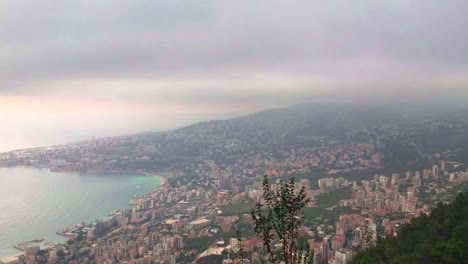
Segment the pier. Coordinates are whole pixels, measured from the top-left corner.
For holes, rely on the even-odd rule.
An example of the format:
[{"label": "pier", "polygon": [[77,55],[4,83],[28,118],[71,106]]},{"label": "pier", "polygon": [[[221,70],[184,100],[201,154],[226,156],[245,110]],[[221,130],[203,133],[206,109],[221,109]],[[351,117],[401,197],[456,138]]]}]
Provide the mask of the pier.
[{"label": "pier", "polygon": [[21,243],[14,246],[17,249],[23,251],[29,246],[34,244],[39,243],[44,241],[44,239],[36,239],[34,240],[33,240]]},{"label": "pier", "polygon": [[66,228],[64,229],[63,229],[59,231],[56,232],[56,234],[64,236],[71,237],[75,236],[76,234],[71,233],[71,231],[75,230],[72,228]]}]

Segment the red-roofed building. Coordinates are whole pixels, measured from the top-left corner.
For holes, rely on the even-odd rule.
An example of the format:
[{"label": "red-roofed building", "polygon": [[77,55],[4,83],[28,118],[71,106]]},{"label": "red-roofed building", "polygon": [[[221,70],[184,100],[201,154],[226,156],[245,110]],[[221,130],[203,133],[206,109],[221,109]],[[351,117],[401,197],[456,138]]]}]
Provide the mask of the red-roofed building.
[{"label": "red-roofed building", "polygon": [[346,239],[344,235],[335,235],[332,239],[332,246],[331,246],[333,250],[337,250],[345,246]]}]

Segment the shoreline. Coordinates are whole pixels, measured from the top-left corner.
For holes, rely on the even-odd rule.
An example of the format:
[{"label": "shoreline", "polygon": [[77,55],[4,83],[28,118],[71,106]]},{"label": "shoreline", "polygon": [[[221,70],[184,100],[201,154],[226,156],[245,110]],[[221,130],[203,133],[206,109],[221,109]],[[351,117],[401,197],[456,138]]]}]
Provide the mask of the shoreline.
[{"label": "shoreline", "polygon": [[[152,172],[148,172],[142,171],[144,172],[112,172],[90,173],[93,174],[134,174],[132,173],[143,175],[154,177],[159,179],[159,186],[149,191],[144,195],[147,195],[153,191],[161,188],[167,184],[167,178],[173,174],[169,173],[165,173],[157,174]],[[8,253],[4,255],[0,255],[0,264],[13,263],[18,263],[18,258],[24,255],[24,252],[16,248],[15,248],[19,253]],[[54,171],[49,168],[40,168],[28,166],[16,166],[16,167],[30,169],[45,169],[52,173],[67,173],[80,174],[77,172],[68,172]],[[131,208],[129,206],[124,209]],[[63,237],[63,235],[57,234],[58,235]],[[10,167],[4,167],[9,169]],[[105,219],[106,217],[101,218]],[[56,243],[57,241],[52,242]],[[11,168],[15,168],[15,167],[11,167]]]},{"label": "shoreline", "polygon": [[155,177],[159,179],[160,181],[160,186],[158,187],[162,187],[166,185],[168,181],[167,178],[169,177],[165,176],[161,175],[162,174],[157,174],[149,172],[144,172],[146,171],[142,172],[142,174],[149,176]]},{"label": "shoreline", "polygon": [[16,263],[18,262],[18,258],[24,255],[24,253],[19,253],[19,254],[7,256],[0,256],[0,263]]}]

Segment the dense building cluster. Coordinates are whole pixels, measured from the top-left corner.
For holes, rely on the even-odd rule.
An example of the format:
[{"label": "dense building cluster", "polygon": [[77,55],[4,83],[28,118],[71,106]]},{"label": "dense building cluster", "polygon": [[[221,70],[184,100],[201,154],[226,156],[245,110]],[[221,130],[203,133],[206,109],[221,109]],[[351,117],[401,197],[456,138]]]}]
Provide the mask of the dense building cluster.
[{"label": "dense building cluster", "polygon": [[[131,208],[118,210],[111,213],[108,219],[102,220],[87,224],[81,224],[59,232],[63,235],[71,236],[69,242],[62,244],[53,244],[43,249],[33,245],[25,248],[24,253],[20,258],[24,263],[60,263],[64,261],[71,263],[184,263],[201,261],[206,258],[217,257],[220,263],[236,263],[239,259],[238,253],[241,246],[248,256],[244,263],[254,262],[264,257],[262,241],[250,234],[238,240],[234,231],[253,225],[248,211],[241,213],[243,206],[262,201],[261,178],[241,177],[236,182],[231,178],[220,175],[216,177],[204,176],[197,178],[186,175],[173,175],[158,189],[130,201]],[[468,182],[468,172],[459,170],[460,163],[443,161],[429,168],[419,171],[409,171],[387,175],[376,175],[371,179],[358,182],[349,180],[344,177],[335,178],[329,177],[317,179],[316,184],[307,179],[301,179],[296,182],[296,190],[303,188],[311,202],[306,206],[312,209],[320,205],[320,197],[346,191],[352,193],[348,198],[335,201],[331,207],[324,209],[329,212],[337,212],[334,217],[320,216],[300,228],[300,235],[306,239],[313,250],[315,263],[349,263],[357,251],[365,247],[367,243],[374,243],[378,236],[395,236],[399,227],[417,216],[430,213],[431,205],[451,198],[463,186]],[[276,189],[276,183],[272,183],[272,189]]]},{"label": "dense building cluster", "polygon": [[[303,120],[296,120],[288,115],[279,122],[262,123],[252,117],[223,122],[208,122],[169,132],[101,139],[67,145],[14,151],[0,154],[0,166],[28,166],[49,168],[53,171],[85,172],[136,172],[166,176],[158,189],[130,201],[130,208],[123,208],[110,213],[109,218],[90,223],[83,223],[57,232],[71,238],[66,244],[49,244],[44,248],[31,245],[25,248],[20,261],[29,263],[240,263],[240,251],[245,253],[244,263],[252,263],[264,257],[263,242],[254,236],[250,211],[256,203],[262,201],[262,180],[265,173],[271,179],[273,190],[279,180],[287,180],[292,176],[296,177],[296,190],[303,188],[310,201],[304,209],[305,222],[298,232],[314,251],[314,263],[349,263],[356,252],[381,236],[394,236],[399,227],[421,214],[429,214],[435,203],[448,201],[468,183],[468,175],[465,165],[454,161],[459,154],[451,144],[466,137],[464,130],[468,125],[467,120],[449,119],[413,124],[383,124],[366,126],[349,121],[349,129],[331,129],[332,133],[311,133]],[[421,157],[429,161],[424,164],[417,161]],[[404,167],[414,161],[412,168]],[[241,237],[237,237],[236,231],[241,231]]]}]

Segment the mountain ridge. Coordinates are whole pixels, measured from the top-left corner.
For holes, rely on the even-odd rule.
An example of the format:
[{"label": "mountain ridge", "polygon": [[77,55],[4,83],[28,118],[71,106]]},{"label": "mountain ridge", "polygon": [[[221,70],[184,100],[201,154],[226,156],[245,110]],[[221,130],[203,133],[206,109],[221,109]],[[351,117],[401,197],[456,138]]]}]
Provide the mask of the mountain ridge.
[{"label": "mountain ridge", "polygon": [[[425,154],[467,146],[468,136],[464,132],[468,126],[466,115],[441,114],[432,118],[413,120],[397,110],[379,106],[323,104],[300,104],[282,108],[263,111],[245,116],[224,120],[215,120],[196,123],[182,128],[163,132],[145,132],[131,135],[103,138],[56,146],[22,150],[4,153],[0,166],[15,166],[20,165],[50,167],[61,170],[82,171],[133,171],[137,170],[170,171],[197,171],[191,165],[203,163],[214,171],[218,171],[242,164],[247,164],[252,160],[261,158],[265,164],[260,167],[267,169],[282,160],[286,161],[293,155],[299,171],[309,171],[312,167],[330,170],[339,170],[407,164]],[[343,164],[333,165],[341,159]],[[330,152],[324,156],[323,151]]]}]

